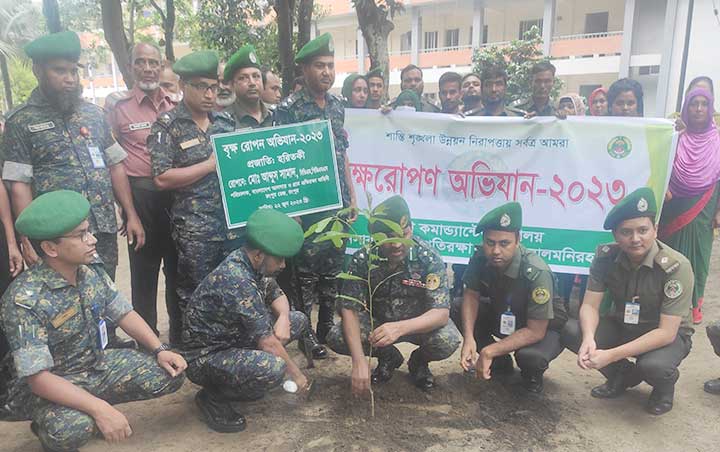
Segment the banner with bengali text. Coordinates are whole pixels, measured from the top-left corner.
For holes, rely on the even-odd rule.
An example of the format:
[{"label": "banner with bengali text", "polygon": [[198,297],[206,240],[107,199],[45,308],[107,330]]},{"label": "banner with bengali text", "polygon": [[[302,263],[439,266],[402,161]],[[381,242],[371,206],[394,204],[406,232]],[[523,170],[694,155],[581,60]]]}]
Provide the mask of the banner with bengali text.
[{"label": "banner with bengali text", "polygon": [[[660,205],[664,197],[674,157],[676,138],[671,121],[662,119],[597,117],[541,118],[478,117],[394,111],[386,115],[370,110],[347,109],[345,124],[350,143],[349,153],[351,174],[360,207],[366,207],[366,192],[374,205],[395,194],[402,194],[411,208],[414,233],[435,246],[447,262],[466,263],[480,242],[474,226],[487,211],[509,201],[519,201],[523,208],[522,243],[539,254],[555,271],[587,274],[598,244],[612,241],[612,235],[601,228],[608,211],[627,194],[642,186],[652,187]],[[366,225],[357,223],[357,230],[366,232]]]}]

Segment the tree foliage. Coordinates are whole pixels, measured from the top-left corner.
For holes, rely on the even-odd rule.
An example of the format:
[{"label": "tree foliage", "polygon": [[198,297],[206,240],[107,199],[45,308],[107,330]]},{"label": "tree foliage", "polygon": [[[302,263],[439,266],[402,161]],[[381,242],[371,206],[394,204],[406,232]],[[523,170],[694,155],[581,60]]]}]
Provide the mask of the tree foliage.
[{"label": "tree foliage", "polygon": [[[30,61],[18,57],[10,59],[8,64],[10,77],[10,83],[13,102],[18,105],[26,102],[31,92],[37,85],[37,81],[32,71]],[[5,100],[4,89],[0,94],[0,98],[4,104]]]},{"label": "tree foliage", "polygon": [[[530,71],[533,65],[542,61],[549,61],[549,58],[542,55],[542,37],[538,28],[534,26],[525,33],[522,40],[513,40],[506,44],[493,45],[477,49],[473,55],[474,71],[480,73],[484,69],[491,66],[499,66],[504,67],[509,76],[506,93],[506,100],[510,103],[526,99],[532,91],[531,86],[531,76]],[[562,81],[556,77],[551,97],[556,99],[563,85]]]}]

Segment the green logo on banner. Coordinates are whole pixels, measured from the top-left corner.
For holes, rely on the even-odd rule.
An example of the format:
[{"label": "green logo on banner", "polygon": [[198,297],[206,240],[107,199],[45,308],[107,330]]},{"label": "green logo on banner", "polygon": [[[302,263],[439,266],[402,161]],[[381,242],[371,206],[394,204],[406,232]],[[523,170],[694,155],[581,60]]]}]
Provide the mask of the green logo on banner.
[{"label": "green logo on banner", "polygon": [[616,136],[609,141],[607,148],[608,154],[612,157],[616,159],[622,159],[626,157],[631,153],[632,149],[632,144],[629,138],[625,136]]}]

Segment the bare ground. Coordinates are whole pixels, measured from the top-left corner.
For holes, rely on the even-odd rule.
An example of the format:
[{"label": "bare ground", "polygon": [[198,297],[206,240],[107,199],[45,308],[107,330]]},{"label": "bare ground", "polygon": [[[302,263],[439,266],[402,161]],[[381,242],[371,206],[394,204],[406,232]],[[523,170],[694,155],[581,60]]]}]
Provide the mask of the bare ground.
[{"label": "bare ground", "polygon": [[[409,383],[405,365],[388,384],[375,388],[376,416],[370,419],[369,401],[354,400],[349,394],[350,359],[333,354],[328,360],[318,362],[308,373],[316,380],[317,390],[308,402],[278,390],[261,401],[245,405],[248,429],[238,434],[221,434],[210,431],[201,420],[193,399],[197,387],[188,381],[178,393],[161,399],[120,405],[134,429],[134,436],[121,444],[109,445],[98,438],[82,449],[88,452],[108,451],[209,452],[232,450],[269,451],[479,451],[714,451],[719,449],[720,431],[717,427],[720,399],[702,391],[703,381],[720,376],[720,359],[713,354],[703,326],[720,316],[719,296],[720,242],[716,242],[706,294],[704,325],[696,328],[691,355],[682,364],[673,411],[659,418],[646,414],[643,409],[651,388],[644,383],[619,399],[607,401],[590,398],[589,390],[604,380],[597,372],[583,372],[575,365],[575,355],[567,351],[554,361],[546,375],[544,396],[528,396],[518,385],[519,373],[504,381],[480,382],[464,376],[459,366],[459,353],[444,362],[430,364],[439,385],[432,393],[423,393]],[[18,452],[41,451],[39,444],[30,431],[28,422],[0,423],[0,450]],[[129,295],[129,277],[125,252],[121,252],[118,283]],[[302,366],[305,362],[292,345],[292,353]],[[400,346],[407,358],[412,347]],[[161,315],[162,330],[166,330],[166,315]]]}]

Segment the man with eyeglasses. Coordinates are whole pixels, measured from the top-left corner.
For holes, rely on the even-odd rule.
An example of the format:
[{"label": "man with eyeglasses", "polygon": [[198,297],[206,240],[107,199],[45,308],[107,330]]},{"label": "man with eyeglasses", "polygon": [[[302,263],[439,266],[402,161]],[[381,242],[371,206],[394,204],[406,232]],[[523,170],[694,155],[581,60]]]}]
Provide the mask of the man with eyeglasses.
[{"label": "man with eyeglasses", "polygon": [[237,233],[227,229],[210,135],[235,131],[234,122],[227,114],[214,111],[216,94],[218,90],[218,56],[212,51],[198,51],[185,56],[174,64],[173,69],[179,75],[183,99],[174,110],[160,114],[157,121],[152,127],[148,141],[154,182],[158,189],[172,192],[173,199],[170,214],[173,227],[173,237],[178,254],[177,281],[178,304],[182,315],[195,288],[231,251],[239,246]]},{"label": "man with eyeglasses", "polygon": [[[30,240],[41,257],[41,262],[27,270],[12,283],[0,302],[0,321],[7,335],[14,361],[15,376],[8,405],[12,416],[18,420],[32,420],[31,429],[39,439],[45,451],[74,451],[100,433],[108,442],[122,441],[134,433],[126,417],[113,404],[156,398],[177,391],[184,381],[185,360],[160,342],[152,330],[133,309],[103,269],[96,252],[97,240],[90,231],[91,205],[81,194],[66,189],[40,195],[20,214],[15,224],[18,231]],[[150,353],[133,350],[106,350],[108,323],[117,324]]]},{"label": "man with eyeglasses", "polygon": [[263,79],[260,67],[260,62],[252,45],[245,45],[232,55],[225,66],[223,76],[235,94],[235,101],[227,107],[226,112],[233,116],[238,130],[243,129],[268,127],[273,125],[273,115],[262,100],[263,86]]},{"label": "man with eyeglasses", "polygon": [[177,254],[171,235],[172,228],[168,214],[172,201],[171,192],[158,190],[152,180],[151,159],[146,143],[152,125],[160,114],[169,111],[176,105],[160,86],[159,82],[162,60],[160,49],[152,44],[140,43],[133,47],[129,64],[136,83],[123,99],[118,100],[113,109],[108,112],[108,121],[112,127],[114,135],[128,155],[123,162],[130,184],[134,203],[146,234],[146,244],[141,248],[128,245],[133,307],[157,334],[157,304],[158,276],[162,262],[165,279],[165,298],[169,319],[169,340],[172,345],[180,342],[181,320],[177,304],[176,286]]},{"label": "man with eyeglasses", "polygon": [[[3,170],[3,180],[11,182],[11,199],[15,216],[19,215],[37,195],[60,189],[71,189],[82,193],[91,203],[90,227],[98,240],[97,251],[109,276],[114,279],[118,258],[117,234],[118,228],[115,211],[115,200],[119,203],[124,213],[124,231],[131,246],[141,248],[146,240],[143,226],[135,209],[124,165],[127,153],[114,139],[102,109],[83,100],[78,68],[81,51],[80,41],[76,33],[68,31],[43,36],[25,46],[25,52],[33,60],[33,72],[39,83],[26,103],[9,113],[4,136],[3,149],[6,158]],[[38,257],[30,242],[23,238],[23,254],[28,266],[37,263]],[[111,347],[125,347],[133,344],[116,339],[112,326],[109,330]]]}]

